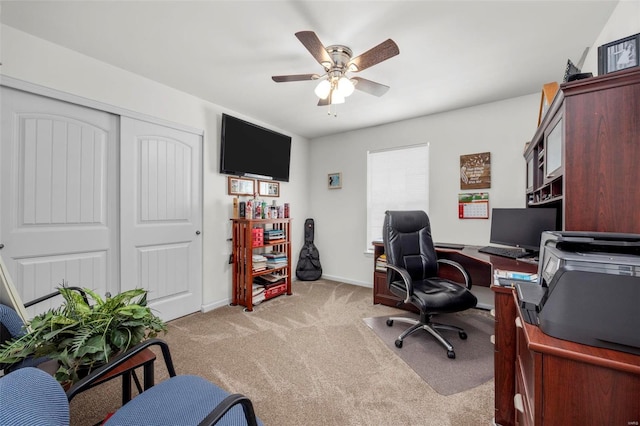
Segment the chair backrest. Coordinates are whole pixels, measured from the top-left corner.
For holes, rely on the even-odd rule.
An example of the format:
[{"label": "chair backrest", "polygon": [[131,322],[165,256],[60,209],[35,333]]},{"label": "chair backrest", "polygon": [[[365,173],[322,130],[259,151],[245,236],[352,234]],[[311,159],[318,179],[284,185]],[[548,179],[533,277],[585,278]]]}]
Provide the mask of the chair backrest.
[{"label": "chair backrest", "polygon": [[[420,280],[437,276],[438,270],[437,257],[431,234],[429,218],[424,211],[386,211],[383,228],[383,239],[385,252],[388,263],[406,269],[413,280]],[[394,274],[389,274],[390,281],[395,280]]]},{"label": "chair backrest", "polygon": [[25,333],[24,324],[22,319],[16,311],[10,307],[0,303],[0,324],[2,331],[0,334],[0,343],[4,343],[4,341],[14,337],[21,336]]},{"label": "chair backrest", "polygon": [[30,367],[26,367],[15,371],[5,376],[0,379],[0,425],[10,425],[33,426],[39,425],[58,426],[68,426],[70,421],[69,412],[69,405],[64,390],[54,377],[39,369]]}]

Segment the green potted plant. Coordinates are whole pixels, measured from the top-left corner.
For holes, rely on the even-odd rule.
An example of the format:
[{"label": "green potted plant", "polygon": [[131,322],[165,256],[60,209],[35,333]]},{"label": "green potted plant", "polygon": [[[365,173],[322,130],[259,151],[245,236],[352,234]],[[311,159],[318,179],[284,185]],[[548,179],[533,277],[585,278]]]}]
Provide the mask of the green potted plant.
[{"label": "green potted plant", "polygon": [[146,306],[147,290],[139,289],[129,290],[104,299],[90,289],[82,289],[86,294],[86,299],[81,293],[63,286],[59,290],[65,302],[59,307],[36,316],[29,322],[27,334],[4,343],[0,351],[0,363],[15,363],[31,357],[45,357],[58,361],[59,367],[55,375],[56,379],[64,385],[71,385],[94,369],[104,364],[112,357],[127,350],[146,339],[156,337],[158,333],[167,331],[166,324]]}]

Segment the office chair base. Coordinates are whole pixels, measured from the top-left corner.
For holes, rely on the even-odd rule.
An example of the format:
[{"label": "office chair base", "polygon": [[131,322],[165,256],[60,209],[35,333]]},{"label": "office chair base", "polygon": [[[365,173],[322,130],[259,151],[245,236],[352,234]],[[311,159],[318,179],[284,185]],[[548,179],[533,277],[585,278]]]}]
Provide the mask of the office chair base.
[{"label": "office chair base", "polygon": [[468,337],[464,329],[456,326],[425,321],[425,317],[420,320],[404,317],[389,317],[386,322],[387,326],[392,326],[395,321],[411,324],[413,325],[401,334],[395,342],[395,346],[402,349],[403,341],[404,339],[418,330],[422,329],[428,332],[440,342],[447,350],[447,354],[448,358],[455,359],[455,353],[452,345],[436,330],[441,329],[456,331],[458,332],[460,338],[464,340]]}]

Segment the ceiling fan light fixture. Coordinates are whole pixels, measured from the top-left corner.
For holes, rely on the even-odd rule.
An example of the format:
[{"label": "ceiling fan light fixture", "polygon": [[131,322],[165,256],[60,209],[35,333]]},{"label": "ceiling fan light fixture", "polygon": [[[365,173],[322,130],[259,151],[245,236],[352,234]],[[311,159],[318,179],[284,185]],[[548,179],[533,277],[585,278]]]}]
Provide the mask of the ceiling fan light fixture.
[{"label": "ceiling fan light fixture", "polygon": [[332,90],[331,95],[331,104],[341,104],[345,102],[345,97],[341,94],[339,90]]},{"label": "ceiling fan light fixture", "polygon": [[353,83],[348,77],[344,76],[338,80],[337,87],[338,92],[345,98],[351,95],[354,91],[355,87]]},{"label": "ceiling fan light fixture", "polygon": [[325,79],[320,82],[316,87],[314,91],[316,95],[317,96],[321,99],[325,99],[328,97],[331,90],[331,83],[327,80]]}]

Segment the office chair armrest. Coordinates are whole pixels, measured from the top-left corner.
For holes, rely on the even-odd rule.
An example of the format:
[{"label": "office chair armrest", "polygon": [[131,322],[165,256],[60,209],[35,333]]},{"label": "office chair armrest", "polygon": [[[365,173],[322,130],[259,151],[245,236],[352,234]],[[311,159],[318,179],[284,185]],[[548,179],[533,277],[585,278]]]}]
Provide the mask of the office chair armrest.
[{"label": "office chair armrest", "polygon": [[469,291],[472,287],[472,284],[471,277],[465,269],[460,263],[447,259],[438,259],[437,262],[440,263],[449,265],[455,268],[463,275],[465,282],[465,286]]},{"label": "office chair armrest", "polygon": [[398,273],[401,277],[405,285],[406,289],[406,297],[403,303],[410,303],[411,297],[413,294],[413,282],[411,277],[406,269],[393,265],[387,263],[386,267]]},{"label": "office chair armrest", "polygon": [[[33,300],[24,303],[25,309],[41,302],[60,295],[59,290],[54,292],[50,293]],[[77,291],[80,293],[84,300],[87,304],[89,303],[87,298],[86,293],[83,288],[73,286],[65,287],[66,288]]]},{"label": "office chair armrest", "polygon": [[246,421],[248,426],[257,426],[258,424],[252,402],[249,398],[241,394],[233,394],[228,396],[221,402],[217,405],[215,409],[200,422],[198,426],[210,426],[215,425],[231,408],[240,403],[243,409]]},{"label": "office chair armrest", "polygon": [[155,345],[161,348],[163,356],[169,376],[172,377],[176,376],[175,370],[167,343],[160,339],[149,339],[142,342],[125,352],[113,358],[106,364],[93,371],[88,375],[77,382],[66,391],[68,402],[78,394],[94,386],[97,381],[110,372],[142,351],[150,347]]}]

